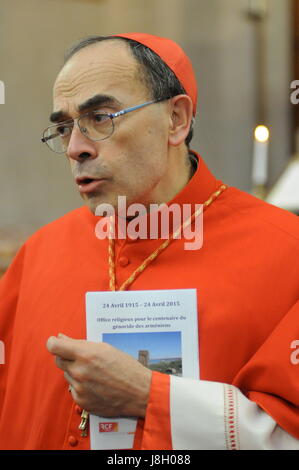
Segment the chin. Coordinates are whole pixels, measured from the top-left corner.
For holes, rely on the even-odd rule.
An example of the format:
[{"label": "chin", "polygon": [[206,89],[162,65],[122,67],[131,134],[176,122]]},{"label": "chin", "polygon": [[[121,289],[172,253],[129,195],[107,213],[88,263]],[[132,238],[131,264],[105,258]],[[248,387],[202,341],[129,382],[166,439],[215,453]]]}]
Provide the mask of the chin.
[{"label": "chin", "polygon": [[[108,198],[99,197],[93,196],[95,197],[89,196],[87,198],[85,194],[83,198],[83,199],[85,203],[88,207],[91,212],[95,215],[103,215],[101,214],[96,214],[97,209],[99,205],[104,205],[107,207],[103,207],[102,210],[107,212],[106,216],[109,215],[114,215],[117,211],[117,202],[115,205],[114,201]],[[109,211],[110,209],[110,213],[108,213]]]}]

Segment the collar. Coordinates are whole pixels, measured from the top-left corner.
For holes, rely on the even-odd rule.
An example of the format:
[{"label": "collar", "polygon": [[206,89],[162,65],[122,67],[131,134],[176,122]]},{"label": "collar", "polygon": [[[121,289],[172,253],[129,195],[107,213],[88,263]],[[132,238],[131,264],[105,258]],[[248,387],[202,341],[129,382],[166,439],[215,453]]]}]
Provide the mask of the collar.
[{"label": "collar", "polygon": [[210,171],[202,158],[199,154],[192,150],[190,150],[191,161],[197,161],[197,167],[195,172],[187,184],[172,200],[167,203],[167,205],[175,204],[176,203],[181,205],[184,204],[203,204],[209,197],[222,183],[221,181],[217,181],[215,177]]}]

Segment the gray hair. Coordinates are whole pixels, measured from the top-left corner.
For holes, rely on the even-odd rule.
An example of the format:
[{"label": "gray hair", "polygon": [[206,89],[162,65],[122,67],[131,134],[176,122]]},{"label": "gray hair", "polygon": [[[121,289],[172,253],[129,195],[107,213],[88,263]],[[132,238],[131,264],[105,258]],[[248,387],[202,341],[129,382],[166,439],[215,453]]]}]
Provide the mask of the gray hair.
[{"label": "gray hair", "polygon": [[[80,50],[90,45],[107,40],[122,40],[127,42],[134,57],[141,66],[141,70],[143,71],[143,77],[150,93],[152,99],[156,100],[168,97],[172,97],[181,94],[186,94],[185,90],[176,76],[168,66],[156,53],[146,46],[138,42],[128,38],[113,36],[90,36],[80,40],[68,49],[65,54],[64,63],[65,63]],[[189,132],[185,140],[185,142],[188,148],[193,136],[193,127],[194,119],[193,117]]]}]

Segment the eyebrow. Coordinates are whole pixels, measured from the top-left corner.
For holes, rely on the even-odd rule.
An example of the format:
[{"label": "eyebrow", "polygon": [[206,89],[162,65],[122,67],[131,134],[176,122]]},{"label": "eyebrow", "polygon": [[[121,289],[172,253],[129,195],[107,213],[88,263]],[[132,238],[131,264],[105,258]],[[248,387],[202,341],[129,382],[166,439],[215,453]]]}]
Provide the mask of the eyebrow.
[{"label": "eyebrow", "polygon": [[[122,107],[121,103],[114,97],[109,95],[97,94],[87,100],[79,105],[78,108],[79,113],[81,113],[95,107],[100,106],[106,105],[116,107]],[[54,123],[64,120],[73,119],[69,115],[61,110],[55,111],[50,115],[50,121]]]}]

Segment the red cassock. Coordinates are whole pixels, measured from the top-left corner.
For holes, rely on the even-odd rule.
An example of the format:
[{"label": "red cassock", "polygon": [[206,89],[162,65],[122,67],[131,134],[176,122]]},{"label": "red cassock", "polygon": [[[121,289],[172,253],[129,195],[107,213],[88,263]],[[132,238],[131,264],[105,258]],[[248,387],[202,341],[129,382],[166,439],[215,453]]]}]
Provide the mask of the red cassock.
[{"label": "red cassock", "polygon": [[[204,213],[204,246],[198,250],[184,250],[184,239],[174,241],[141,274],[129,288],[135,290],[196,288],[198,293],[200,380],[184,379],[154,372],[145,421],[139,420],[134,448],[149,449],[197,449],[299,448],[299,369],[294,342],[299,339],[299,219],[294,215],[265,203],[231,186],[223,192]],[[0,339],[5,345],[5,364],[0,365],[0,449],[89,449],[89,437],[81,437],[79,429],[80,409],[74,404],[62,371],[58,369],[46,346],[47,337],[61,332],[73,338],[86,338],[85,293],[89,291],[109,291],[108,260],[108,240],[99,240],[95,235],[95,227],[98,220],[85,206],[40,229],[24,245],[0,282]],[[161,240],[116,240],[116,278],[119,286],[161,244]],[[170,203],[187,204],[202,204],[221,184],[209,170],[200,157],[198,169],[187,185]]]}]

